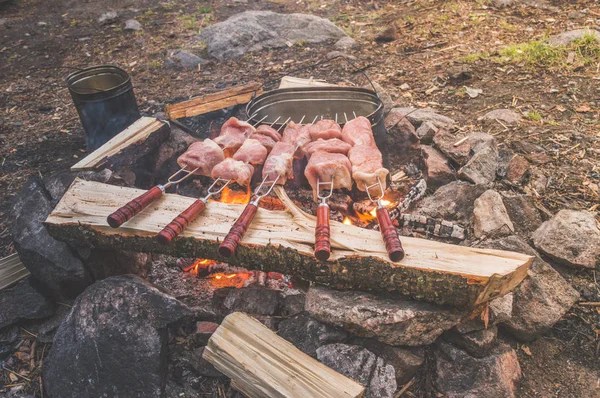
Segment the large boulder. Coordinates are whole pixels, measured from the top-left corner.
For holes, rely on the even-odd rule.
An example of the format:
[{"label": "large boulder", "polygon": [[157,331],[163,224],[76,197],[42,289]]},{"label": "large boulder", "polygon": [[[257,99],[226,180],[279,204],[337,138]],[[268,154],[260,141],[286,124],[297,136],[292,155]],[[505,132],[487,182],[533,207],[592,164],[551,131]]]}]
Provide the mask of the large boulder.
[{"label": "large boulder", "polygon": [[521,370],[516,353],[509,345],[500,344],[494,348],[488,356],[481,358],[472,357],[462,350],[447,342],[441,342],[433,349],[436,360],[435,369],[435,383],[438,390],[447,397],[452,398],[466,397],[505,398],[515,397],[516,388],[521,376]]},{"label": "large boulder", "polygon": [[415,212],[429,217],[465,223],[469,221],[473,213],[474,207],[474,201],[483,194],[486,190],[485,186],[479,185],[473,185],[469,183],[461,181],[455,181],[441,187],[434,192],[434,194],[423,199],[417,206]]},{"label": "large boulder", "polygon": [[11,210],[12,224],[11,232],[15,246],[24,265],[37,280],[41,282],[55,294],[73,297],[82,292],[93,280],[83,263],[65,243],[56,240],[49,235],[42,223],[52,211],[51,200],[43,185],[39,180],[32,177],[23,187],[15,199]]},{"label": "large boulder", "polygon": [[284,47],[290,43],[301,42],[318,43],[330,40],[338,40],[346,35],[342,30],[326,19],[311,15],[294,13],[290,14],[281,14],[268,11],[248,11],[235,15],[222,22],[216,23],[203,29],[198,38],[207,43],[209,55],[221,61],[239,57],[250,51],[259,51],[265,48]]},{"label": "large boulder", "polygon": [[542,253],[558,263],[569,266],[583,268],[595,268],[600,262],[600,228],[594,213],[585,211],[565,210],[560,211],[553,217],[541,225],[532,235],[532,239],[535,246]]},{"label": "large boulder", "polygon": [[54,306],[53,302],[49,300],[36,288],[36,284],[31,276],[17,283],[15,286],[0,291],[0,330],[6,327],[22,321],[47,318],[53,315],[54,311]]},{"label": "large boulder", "polygon": [[306,299],[306,310],[319,321],[340,327],[359,336],[373,338],[386,344],[398,346],[404,345],[413,346],[430,344],[445,331],[456,325],[465,314],[457,310],[440,308],[430,304],[405,300],[380,298],[368,293],[349,291],[337,291],[318,286],[313,286],[309,289]]},{"label": "large boulder", "polygon": [[50,398],[78,398],[107,396],[116,397],[164,397],[167,367],[168,326],[191,315],[191,310],[176,299],[162,292],[135,276],[127,275],[108,278],[91,286],[77,298],[71,311],[59,328],[49,355],[44,361],[43,374],[44,388]]},{"label": "large boulder", "polygon": [[279,324],[278,335],[295,345],[298,349],[311,356],[315,357],[317,349],[324,345],[343,342],[347,339],[348,333],[343,330],[337,328],[320,322],[312,318],[307,313],[301,313],[291,318],[283,321]]},{"label": "large boulder", "polygon": [[383,359],[378,357],[367,349],[358,346],[343,344],[330,344],[317,349],[317,357],[319,361],[345,376],[355,380],[366,387],[364,398],[393,398],[397,387],[393,366],[385,363]]},{"label": "large boulder", "polygon": [[474,202],[473,221],[474,236],[477,238],[487,237],[491,238],[496,237],[510,235],[514,232],[514,227],[509,217],[506,209],[503,203],[502,198],[499,193],[494,190],[487,190]]}]

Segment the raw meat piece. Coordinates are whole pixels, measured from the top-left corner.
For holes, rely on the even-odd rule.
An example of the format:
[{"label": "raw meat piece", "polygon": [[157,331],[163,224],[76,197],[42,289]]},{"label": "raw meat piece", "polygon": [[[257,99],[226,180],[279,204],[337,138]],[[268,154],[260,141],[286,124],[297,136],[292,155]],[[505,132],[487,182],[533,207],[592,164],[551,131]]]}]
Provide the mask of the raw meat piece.
[{"label": "raw meat piece", "polygon": [[261,125],[256,129],[256,133],[259,134],[270,137],[271,138],[275,141],[277,142],[281,140],[281,135],[277,130],[273,128],[268,125]]},{"label": "raw meat piece", "polygon": [[293,144],[296,149],[294,155],[297,158],[302,158],[305,154],[304,147],[312,141],[309,131],[308,131],[311,125],[305,125],[297,124],[293,122],[289,122],[284,130],[283,135],[281,141]]},{"label": "raw meat piece", "polygon": [[264,163],[268,153],[267,149],[257,140],[249,138],[250,139],[245,140],[242,146],[237,150],[233,156],[233,159],[248,163],[255,165]]},{"label": "raw meat piece", "polygon": [[[318,202],[317,179],[321,182],[329,182],[333,179],[333,189],[342,188],[351,189],[353,183],[351,175],[351,165],[349,160],[345,155],[338,153],[330,153],[322,151],[316,151],[311,156],[305,170],[305,175],[309,183],[313,189],[313,199]],[[330,189],[329,185],[325,186],[321,185],[323,189]]]},{"label": "raw meat piece", "polygon": [[322,139],[326,140],[335,138],[342,139],[342,130],[339,124],[332,120],[326,120],[321,120],[314,124],[310,126],[308,130],[311,137],[313,141],[318,139]]},{"label": "raw meat piece", "polygon": [[281,141],[276,144],[264,163],[262,175],[264,180],[266,176],[268,181],[273,181],[277,179],[277,184],[284,185],[288,178],[293,178],[293,157],[295,150],[295,146],[287,142]]},{"label": "raw meat piece", "polygon": [[224,123],[221,129],[220,135],[213,140],[222,147],[227,157],[231,157],[236,150],[240,148],[245,140],[256,130],[253,126],[246,122],[241,121],[234,117],[232,117]]},{"label": "raw meat piece", "polygon": [[312,155],[315,151],[322,151],[332,153],[340,153],[346,155],[352,146],[349,144],[337,138],[329,139],[325,140],[321,138],[317,140],[307,144],[304,148],[308,156]]},{"label": "raw meat piece", "polygon": [[194,174],[199,175],[210,176],[214,166],[224,160],[224,153],[220,146],[210,139],[205,139],[204,141],[196,142],[191,145],[177,160],[179,166],[188,170],[198,169]]},{"label": "raw meat piece", "polygon": [[346,123],[342,131],[342,140],[343,140],[353,146],[358,145],[363,145],[376,146],[370,122],[366,117],[360,116]]},{"label": "raw meat piece", "polygon": [[[366,191],[365,184],[369,186],[376,183],[379,179],[385,187],[385,180],[389,171],[382,166],[382,157],[381,152],[372,146],[368,145],[358,145],[353,147],[352,147],[348,153],[348,157],[352,166],[352,177],[356,183],[359,190]],[[372,195],[377,196],[383,194],[377,189],[374,188],[370,191]]]},{"label": "raw meat piece", "polygon": [[254,168],[252,165],[230,158],[226,158],[214,167],[211,174],[213,179],[222,178],[228,180],[233,180],[243,187],[249,185],[254,172]]},{"label": "raw meat piece", "polygon": [[269,136],[264,135],[256,133],[254,133],[248,138],[253,139],[259,141],[267,150],[269,152],[272,150],[276,143],[276,141],[272,138]]}]

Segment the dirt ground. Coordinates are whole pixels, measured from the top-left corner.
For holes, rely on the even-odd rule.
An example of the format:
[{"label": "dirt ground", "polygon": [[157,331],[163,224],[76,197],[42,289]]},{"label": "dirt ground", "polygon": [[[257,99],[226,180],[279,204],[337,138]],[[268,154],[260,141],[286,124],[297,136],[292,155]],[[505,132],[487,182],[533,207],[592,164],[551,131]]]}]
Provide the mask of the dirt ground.
[{"label": "dirt ground", "polygon": [[[248,9],[311,13],[329,18],[360,43],[362,49],[350,52],[375,81],[384,87],[399,106],[430,106],[458,121],[463,132],[484,131],[495,135],[502,145],[526,156],[547,179],[546,191],[528,189],[550,213],[562,208],[597,210],[600,179],[600,53],[592,55],[592,62],[535,65],[525,60],[505,60],[500,50],[512,44],[542,39],[549,35],[578,28],[600,26],[600,5],[594,0],[541,2],[540,8],[528,1],[517,1],[518,5],[501,9],[484,0],[444,1],[418,0],[395,1],[309,0],[188,1],[44,0],[14,0],[0,6],[0,257],[13,253],[8,223],[11,199],[31,175],[43,177],[67,169],[86,153],[83,131],[63,78],[72,68],[101,64],[116,64],[131,73],[141,113],[150,114],[162,109],[167,102],[253,80],[264,81],[325,58],[331,47],[298,43],[288,48],[264,51],[227,62],[212,61],[197,70],[187,71],[166,68],[163,63],[167,49],[184,49],[206,57],[204,44],[196,39],[199,31],[207,25]],[[600,397],[600,308],[577,306],[545,337],[525,346],[513,342],[524,370],[519,397]],[[562,272],[583,294],[586,301],[599,301],[600,287],[595,270],[572,272]],[[487,110],[507,107],[528,116],[515,128],[496,123],[484,126],[478,120]],[[382,28],[396,26],[397,40],[384,44],[376,43],[374,37]],[[100,25],[96,19],[108,10],[117,10],[120,16],[114,24]],[[123,24],[128,18],[136,18],[144,27],[140,32],[124,31]],[[427,388],[416,382],[408,391],[406,396],[425,396]],[[466,92],[467,87],[483,90],[473,99]],[[522,187],[506,187],[523,193]]]}]

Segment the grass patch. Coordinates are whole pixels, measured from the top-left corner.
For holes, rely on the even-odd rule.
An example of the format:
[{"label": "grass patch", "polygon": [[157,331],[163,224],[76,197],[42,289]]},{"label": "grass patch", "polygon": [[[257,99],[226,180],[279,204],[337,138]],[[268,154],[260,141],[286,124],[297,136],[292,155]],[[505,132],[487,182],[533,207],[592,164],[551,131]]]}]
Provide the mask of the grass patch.
[{"label": "grass patch", "polygon": [[528,113],[524,115],[525,119],[537,122],[541,121],[543,117],[542,118],[542,114],[539,111],[534,110],[527,112]]},{"label": "grass patch", "polygon": [[483,53],[472,53],[467,55],[460,58],[460,62],[461,61],[465,63],[473,63],[481,59],[487,58],[491,55],[490,54],[486,52],[481,52]]}]

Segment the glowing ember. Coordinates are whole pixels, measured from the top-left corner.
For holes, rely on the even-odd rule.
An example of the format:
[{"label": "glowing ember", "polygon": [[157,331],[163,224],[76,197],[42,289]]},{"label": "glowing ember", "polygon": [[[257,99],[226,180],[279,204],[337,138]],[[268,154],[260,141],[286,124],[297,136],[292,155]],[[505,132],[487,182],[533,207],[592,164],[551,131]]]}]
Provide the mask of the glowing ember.
[{"label": "glowing ember", "polygon": [[347,217],[345,217],[342,223],[346,225],[352,225],[352,221]]},{"label": "glowing ember", "polygon": [[237,273],[216,273],[209,276],[214,286],[219,288],[228,287],[234,287],[238,288],[245,287],[253,282],[255,278],[254,272],[241,272]]},{"label": "glowing ember", "polygon": [[208,267],[217,263],[217,261],[206,259],[197,259],[192,265],[184,269],[184,272],[188,272],[192,274],[197,276],[199,272],[199,269],[202,268]]},{"label": "glowing ember", "polygon": [[219,201],[224,203],[231,204],[245,204],[249,202],[251,195],[250,187],[249,185],[246,192],[230,190],[228,186],[224,188],[221,194],[220,200]]}]

